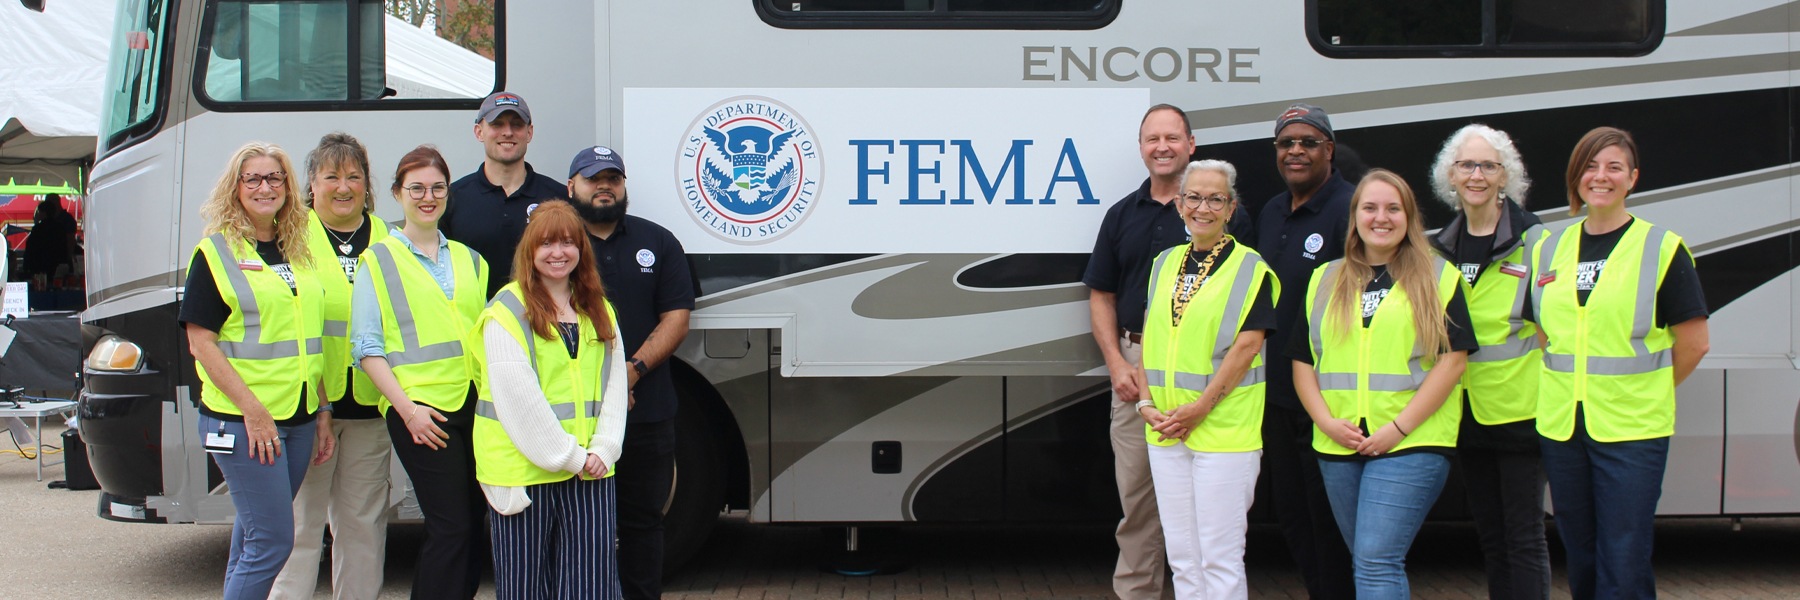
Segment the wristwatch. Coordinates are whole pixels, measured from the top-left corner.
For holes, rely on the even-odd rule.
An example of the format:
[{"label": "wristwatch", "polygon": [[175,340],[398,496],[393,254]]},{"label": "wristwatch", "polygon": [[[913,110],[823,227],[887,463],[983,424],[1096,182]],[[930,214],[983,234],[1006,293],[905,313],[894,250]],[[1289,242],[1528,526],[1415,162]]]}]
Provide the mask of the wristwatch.
[{"label": "wristwatch", "polygon": [[641,360],[635,357],[633,357],[628,361],[639,377],[644,376],[647,370],[647,365]]}]

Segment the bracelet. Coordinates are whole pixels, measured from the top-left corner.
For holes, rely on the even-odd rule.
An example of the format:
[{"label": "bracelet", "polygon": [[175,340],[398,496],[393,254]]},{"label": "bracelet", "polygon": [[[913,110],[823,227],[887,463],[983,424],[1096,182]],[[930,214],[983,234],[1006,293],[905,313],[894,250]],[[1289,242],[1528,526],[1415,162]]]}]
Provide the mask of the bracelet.
[{"label": "bracelet", "polygon": [[1411,434],[1401,427],[1397,419],[1390,423],[1401,433],[1403,437],[1407,437]]},{"label": "bracelet", "polygon": [[1144,408],[1154,408],[1154,402],[1151,400],[1139,400],[1136,404],[1136,410],[1140,411]]}]

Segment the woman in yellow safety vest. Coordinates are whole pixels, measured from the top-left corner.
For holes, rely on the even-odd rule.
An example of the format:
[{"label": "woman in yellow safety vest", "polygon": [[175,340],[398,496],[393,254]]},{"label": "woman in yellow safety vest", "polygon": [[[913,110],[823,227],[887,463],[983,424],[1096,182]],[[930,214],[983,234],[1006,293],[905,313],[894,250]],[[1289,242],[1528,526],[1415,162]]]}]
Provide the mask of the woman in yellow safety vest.
[{"label": "woman in yellow safety vest", "polygon": [[351,135],[337,132],[325,135],[306,158],[309,248],[325,293],[324,354],[327,360],[326,397],[333,399],[331,429],[338,442],[334,457],[311,468],[294,502],[295,542],[293,551],[275,583],[271,599],[313,598],[327,521],[332,535],[330,583],[335,598],[370,598],[378,596],[383,579],[391,453],[393,447],[377,407],[380,396],[367,376],[350,365],[348,331],[351,308],[352,279],[357,258],[370,243],[386,238],[389,226],[373,216],[375,198],[366,149]]},{"label": "woman in yellow safety vest", "polygon": [[629,399],[623,347],[618,341],[617,323],[596,269],[583,219],[568,202],[552,201],[537,206],[513,257],[513,281],[502,288],[477,321],[483,340],[476,357],[484,367],[474,428],[477,475],[492,511],[490,517],[497,598],[619,598],[621,590],[615,553],[616,517],[612,467],[620,456]]},{"label": "woman in yellow safety vest", "polygon": [[1236,168],[1224,161],[1206,160],[1188,164],[1177,206],[1191,242],[1164,250],[1153,262],[1143,342],[1143,374],[1148,398],[1137,403],[1137,411],[1145,420],[1151,474],[1177,598],[1248,598],[1243,558],[1248,513],[1260,467],[1265,379],[1260,353],[1266,332],[1274,328],[1278,283],[1260,255],[1225,232],[1237,206]]},{"label": "woman in yellow safety vest", "polygon": [[1463,281],[1457,270],[1430,252],[1415,199],[1407,182],[1388,170],[1374,169],[1364,177],[1351,198],[1352,232],[1346,237],[1345,258],[1322,265],[1313,274],[1298,322],[1306,335],[1296,335],[1286,352],[1294,361],[1295,389],[1315,424],[1314,447],[1334,515],[1352,556],[1358,598],[1410,598],[1404,562],[1412,541],[1447,478],[1461,415],[1460,404],[1445,399],[1458,396],[1467,353],[1478,346],[1469,324]]},{"label": "woman in yellow safety vest", "polygon": [[485,505],[476,482],[472,438],[475,404],[474,382],[479,368],[470,355],[474,323],[486,301],[488,266],[473,250],[440,234],[437,225],[448,202],[449,167],[434,147],[421,146],[402,156],[391,190],[402,206],[405,223],[400,232],[370,245],[359,260],[352,295],[351,354],[383,396],[380,404],[394,451],[408,475],[425,521],[426,536],[412,588],[413,598],[469,598],[475,594],[486,553],[479,545]]},{"label": "woman in yellow safety vest", "polygon": [[1430,240],[1436,250],[1459,270],[1469,286],[1467,303],[1480,350],[1470,356],[1462,381],[1464,393],[1448,400],[1461,405],[1464,415],[1458,437],[1456,456],[1484,558],[1490,599],[1547,599],[1550,587],[1550,564],[1543,517],[1545,479],[1534,421],[1541,354],[1528,298],[1532,284],[1529,250],[1546,233],[1538,217],[1522,206],[1530,181],[1517,148],[1508,134],[1476,123],[1458,130],[1445,142],[1431,170],[1433,189],[1440,200],[1459,211],[1455,218]]},{"label": "woman in yellow safety vest", "polygon": [[275,145],[252,142],[236,151],[201,210],[206,224],[189,269],[180,315],[202,383],[198,422],[203,444],[223,474],[236,512],[223,594],[224,598],[266,598],[294,543],[293,499],[307,472],[308,463],[330,459],[334,444],[324,382],[327,376],[321,341],[324,294],[307,247],[306,210],[300,201],[288,155]]},{"label": "woman in yellow safety vest", "polygon": [[1708,310],[1692,257],[1678,234],[1630,215],[1624,202],[1638,180],[1639,150],[1628,132],[1603,126],[1584,134],[1572,152],[1565,176],[1571,215],[1587,207],[1586,217],[1556,230],[1533,248],[1535,314],[1546,338],[1536,406],[1536,424],[1559,533],[1567,552],[1569,587],[1574,598],[1654,597],[1655,585],[1651,562],[1653,523],[1675,420],[1675,388],[1690,375],[1709,348]]}]

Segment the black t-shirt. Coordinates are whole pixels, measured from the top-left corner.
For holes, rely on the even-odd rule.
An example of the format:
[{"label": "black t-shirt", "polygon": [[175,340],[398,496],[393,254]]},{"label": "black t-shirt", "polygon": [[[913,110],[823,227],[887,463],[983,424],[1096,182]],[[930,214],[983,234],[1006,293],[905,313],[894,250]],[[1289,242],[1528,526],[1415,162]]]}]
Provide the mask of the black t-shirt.
[{"label": "black t-shirt", "polygon": [[[1466,351],[1472,354],[1480,347],[1472,328],[1465,297],[1459,285],[1444,310],[1449,321],[1447,331],[1452,351]],[[1376,275],[1366,287],[1362,297],[1363,328],[1368,328],[1374,312],[1391,291],[1394,284],[1384,265],[1374,267]],[[1312,356],[1308,314],[1303,310],[1296,313],[1296,333],[1290,336],[1284,352],[1290,358],[1310,365],[1315,364]],[[1321,289],[1319,293],[1328,295],[1329,289]]]},{"label": "black t-shirt", "polygon": [[530,210],[543,201],[567,198],[567,185],[550,177],[534,171],[529,163],[525,163],[526,175],[524,183],[509,196],[504,189],[488,180],[482,167],[450,184],[448,201],[439,228],[446,237],[468,246],[482,256],[491,269],[486,297],[491,298],[502,287],[510,282],[514,251],[522,237]]},{"label": "black t-shirt", "polygon": [[[345,233],[326,226],[326,236],[331,242],[333,252],[342,268],[345,278],[353,284],[358,257],[369,246],[372,227],[386,227],[385,223],[379,221],[371,214],[367,214],[357,231]],[[350,384],[346,386],[343,396],[332,403],[334,419],[345,420],[373,419],[381,416],[377,407],[359,404],[354,399],[356,371],[355,366],[349,366],[347,376]],[[329,276],[322,268],[320,276]]]},{"label": "black t-shirt", "polygon": [[[1690,253],[1684,243],[1678,249],[1661,284],[1657,289],[1655,326],[1663,328],[1695,318],[1708,316],[1709,312],[1699,278]],[[1587,233],[1584,227],[1581,231],[1579,263],[1577,269],[1577,301],[1584,306],[1593,287],[1604,272],[1606,261],[1624,234],[1635,220],[1634,219],[1612,231],[1596,235]]]},{"label": "black t-shirt", "polygon": [[[687,256],[680,242],[671,232],[651,221],[627,214],[607,240],[590,235],[603,285],[617,313],[627,361],[638,351],[665,311],[693,310],[697,291]],[[678,402],[673,384],[672,371],[665,364],[656,366],[642,376],[633,390],[637,403],[629,413],[628,422],[637,423],[662,421],[674,417]]]},{"label": "black t-shirt", "polygon": [[[204,254],[196,252],[190,264],[178,321],[199,326],[216,333],[220,331],[233,310],[223,299]],[[265,267],[280,275],[290,288],[290,292],[297,294],[291,266],[283,254],[277,242],[257,241],[256,250]],[[315,415],[297,410],[293,417],[275,421],[278,426],[302,425],[313,420]],[[242,416],[218,413],[199,403],[199,410],[204,414],[223,421],[242,422]],[[300,392],[301,407],[305,406],[308,389],[304,383]]]},{"label": "black t-shirt", "polygon": [[[1266,202],[1256,220],[1257,234],[1253,247],[1267,260],[1286,293],[1277,301],[1277,315],[1282,326],[1269,338],[1267,351],[1270,356],[1283,352],[1290,336],[1303,335],[1306,328],[1293,326],[1304,301],[1305,291],[1315,268],[1342,256],[1349,224],[1350,201],[1355,186],[1334,169],[1331,175],[1306,203],[1295,209],[1291,206],[1292,192],[1282,192]],[[1291,363],[1283,360],[1269,361],[1267,392],[1268,401],[1275,406],[1292,410],[1302,410],[1292,384]]]},{"label": "black t-shirt", "polygon": [[[1272,274],[1265,274],[1264,279],[1256,296],[1252,300],[1249,311],[1239,331],[1273,331],[1277,326],[1273,294],[1274,278]],[[1183,281],[1191,280],[1198,271],[1199,264],[1210,251],[1205,249],[1185,261],[1180,275]],[[1235,243],[1228,243],[1215,260],[1215,265],[1222,265],[1239,246]],[[1204,285],[1211,277],[1207,278],[1194,285]],[[1173,302],[1174,294],[1170,295]]]},{"label": "black t-shirt", "polygon": [[1496,234],[1476,235],[1465,233],[1457,239],[1454,261],[1463,275],[1466,282],[1474,287],[1483,268],[1488,264]]}]

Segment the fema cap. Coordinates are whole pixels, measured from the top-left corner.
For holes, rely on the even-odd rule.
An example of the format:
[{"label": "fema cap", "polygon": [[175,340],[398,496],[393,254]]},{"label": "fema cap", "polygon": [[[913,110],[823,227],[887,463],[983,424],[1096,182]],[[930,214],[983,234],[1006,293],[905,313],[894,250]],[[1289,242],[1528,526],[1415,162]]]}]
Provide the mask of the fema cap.
[{"label": "fema cap", "polygon": [[619,171],[621,177],[625,176],[622,156],[616,151],[604,146],[594,146],[577,152],[570,165],[569,177],[590,177],[606,169],[614,169]]},{"label": "fema cap", "polygon": [[1311,105],[1302,103],[1293,105],[1287,109],[1278,117],[1275,128],[1275,135],[1279,136],[1282,129],[1293,123],[1304,123],[1320,130],[1329,141],[1335,141],[1335,136],[1328,115],[1324,109]]},{"label": "fema cap", "polygon": [[477,123],[491,123],[503,113],[509,111],[516,113],[528,125],[532,123],[530,111],[526,103],[521,96],[511,92],[502,91],[490,95],[482,102],[478,114]]}]

